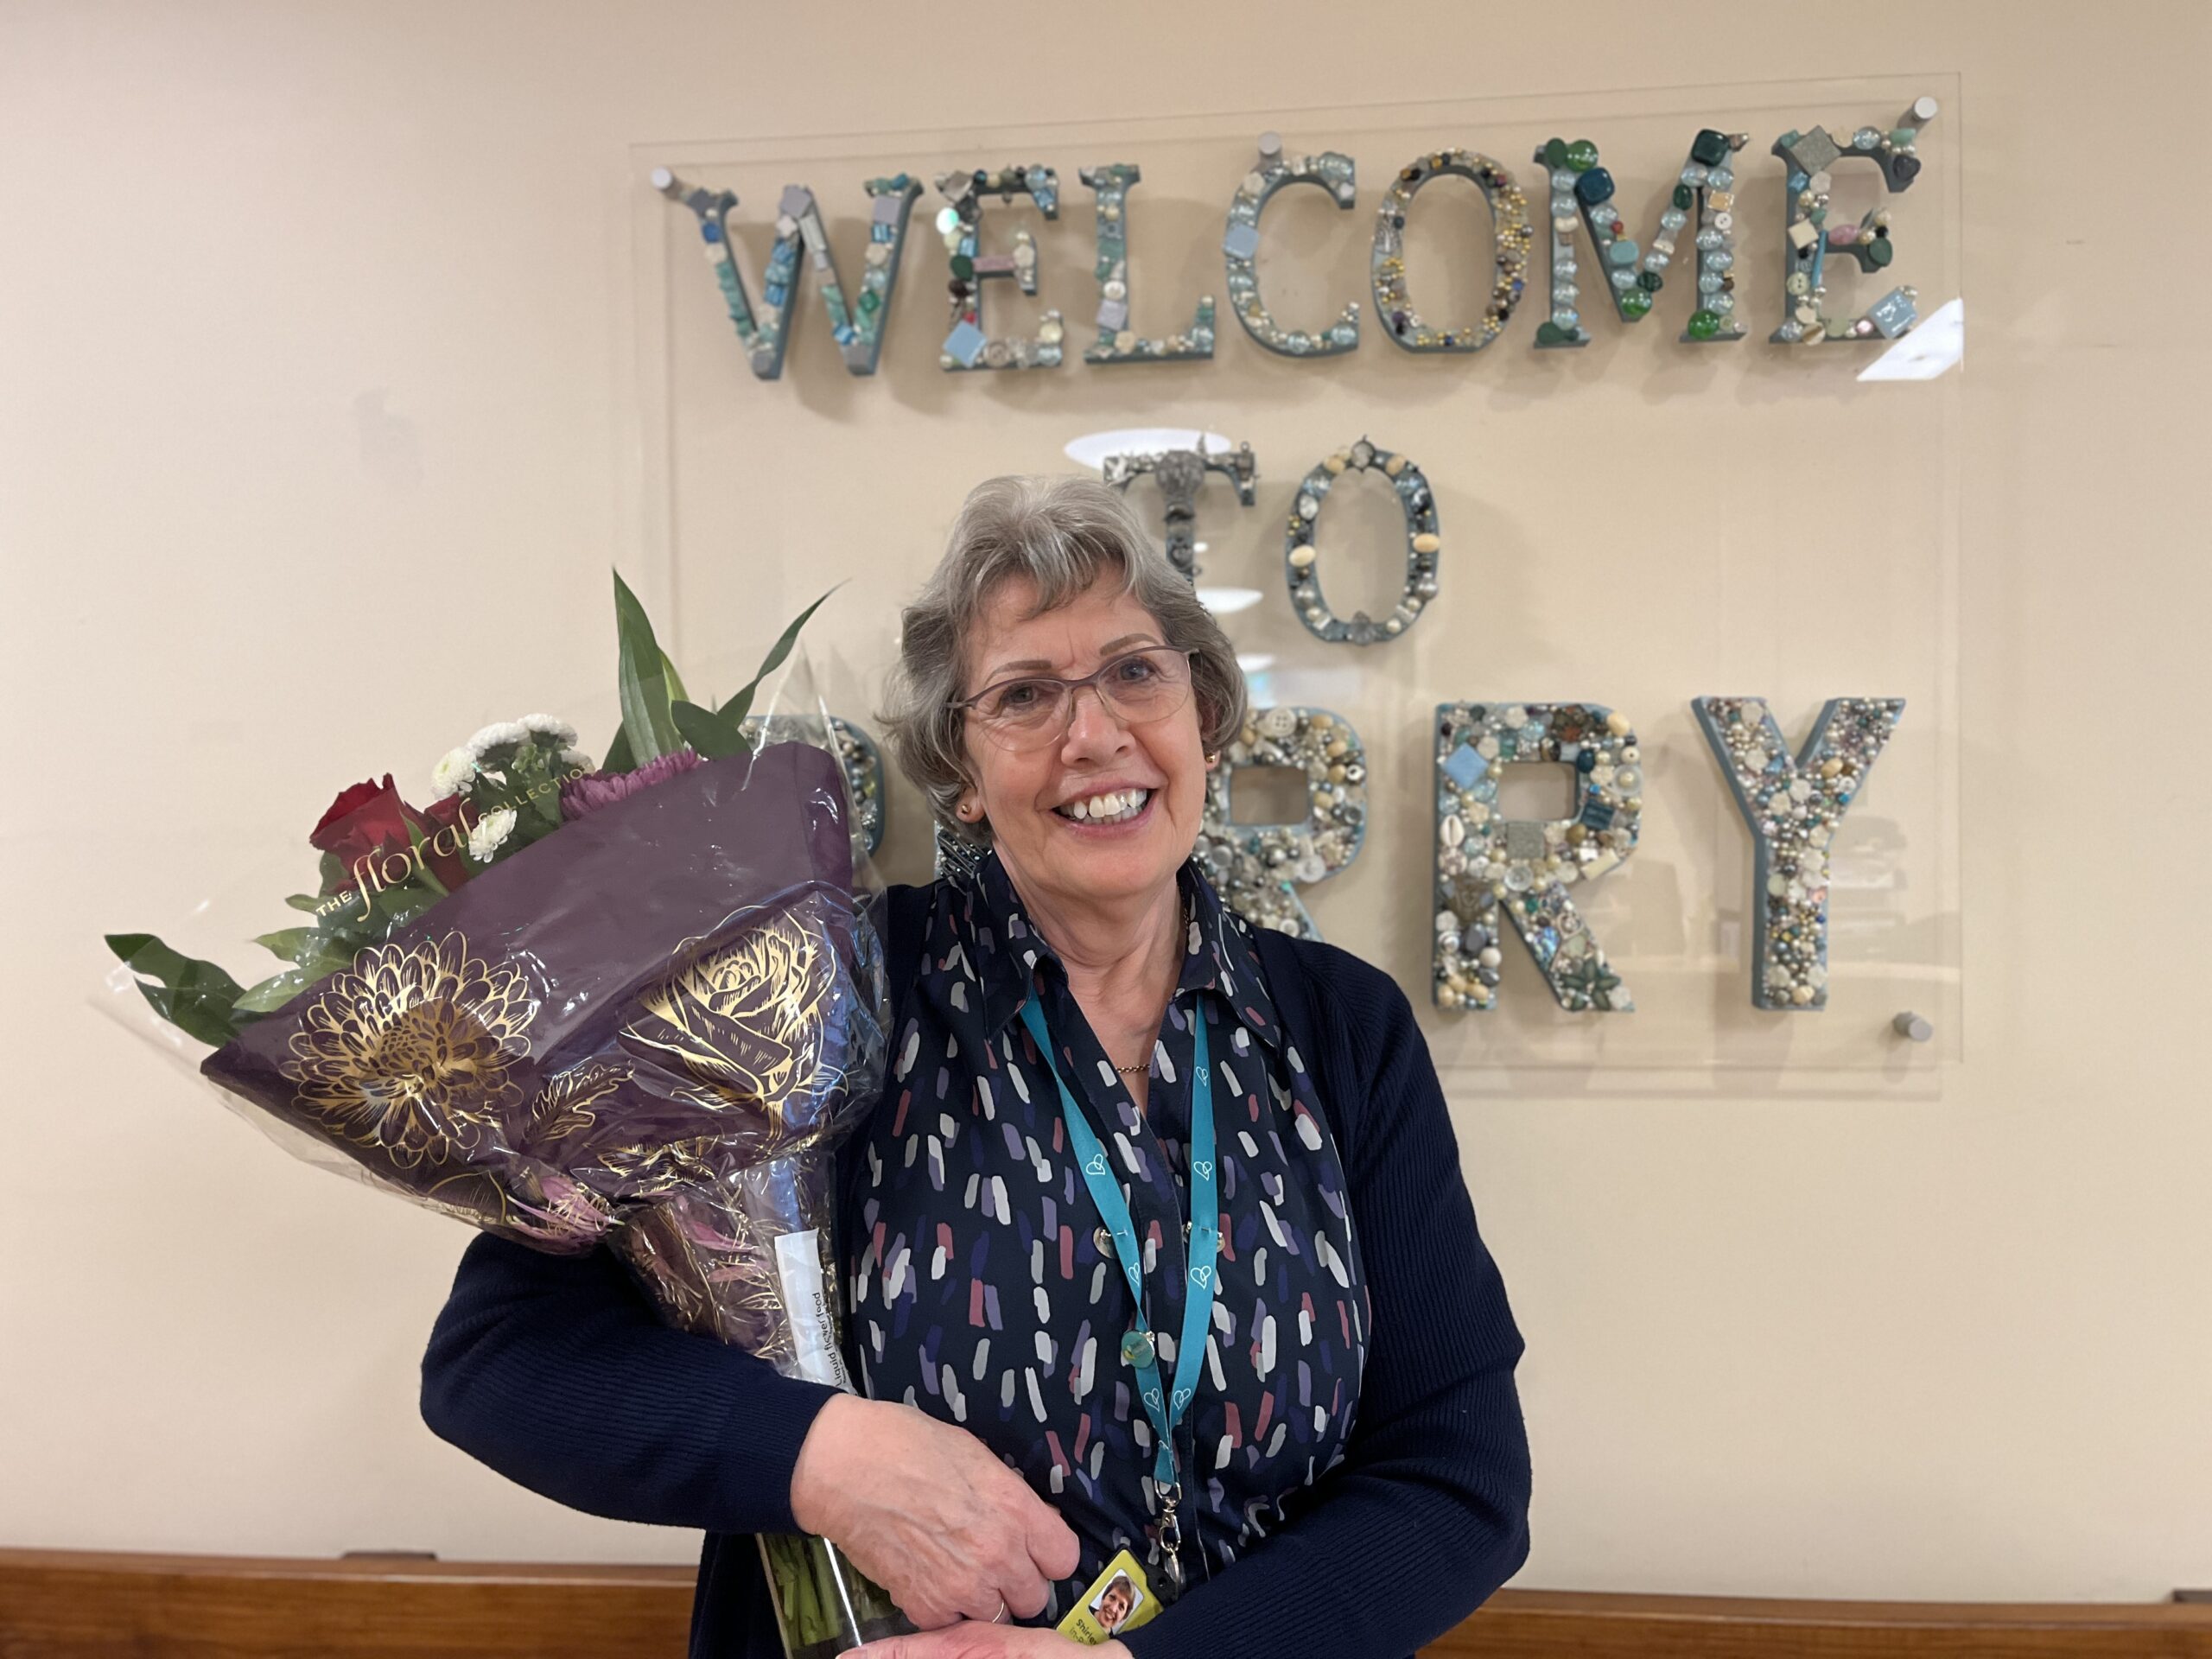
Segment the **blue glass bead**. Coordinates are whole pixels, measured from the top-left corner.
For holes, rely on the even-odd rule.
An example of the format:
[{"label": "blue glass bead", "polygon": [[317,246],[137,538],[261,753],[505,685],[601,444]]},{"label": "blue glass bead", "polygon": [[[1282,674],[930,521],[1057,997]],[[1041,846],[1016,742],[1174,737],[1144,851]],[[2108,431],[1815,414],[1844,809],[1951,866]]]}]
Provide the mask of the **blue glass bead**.
[{"label": "blue glass bead", "polygon": [[1615,194],[1615,183],[1608,170],[1601,167],[1593,167],[1578,175],[1575,184],[1575,193],[1581,201],[1589,206],[1595,206],[1610,199]]}]

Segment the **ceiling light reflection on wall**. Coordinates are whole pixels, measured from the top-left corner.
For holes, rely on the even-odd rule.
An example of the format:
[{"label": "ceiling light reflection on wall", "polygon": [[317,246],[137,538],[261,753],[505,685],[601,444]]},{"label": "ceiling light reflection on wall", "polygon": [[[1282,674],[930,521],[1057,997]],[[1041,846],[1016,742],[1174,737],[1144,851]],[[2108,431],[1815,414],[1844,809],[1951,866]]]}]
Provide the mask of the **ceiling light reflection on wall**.
[{"label": "ceiling light reflection on wall", "polygon": [[1107,456],[1120,454],[1158,454],[1174,449],[1201,449],[1207,454],[1225,454],[1234,451],[1235,444],[1220,434],[1181,428],[1138,428],[1103,431],[1077,436],[1065,444],[1064,453],[1075,463],[1097,472]]},{"label": "ceiling light reflection on wall", "polygon": [[1963,298],[1955,298],[1942,305],[1923,322],[1891,343],[1885,352],[1856,377],[1862,382],[1934,379],[1963,361],[1964,340]]},{"label": "ceiling light reflection on wall", "polygon": [[1239,587],[1217,587],[1201,585],[1195,591],[1201,602],[1217,616],[1228,616],[1250,608],[1261,603],[1265,595],[1260,589]]}]

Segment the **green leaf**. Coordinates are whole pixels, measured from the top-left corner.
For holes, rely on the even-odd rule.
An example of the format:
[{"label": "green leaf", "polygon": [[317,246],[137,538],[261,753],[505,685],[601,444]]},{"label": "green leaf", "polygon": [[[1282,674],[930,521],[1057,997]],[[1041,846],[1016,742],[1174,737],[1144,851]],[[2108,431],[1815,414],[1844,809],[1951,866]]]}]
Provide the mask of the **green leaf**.
[{"label": "green leaf", "polygon": [[301,926],[258,936],[254,942],[262,945],[286,962],[299,965],[321,956],[326,936],[318,928]]},{"label": "green leaf", "polygon": [[609,745],[600,767],[601,772],[611,774],[626,772],[636,769],[638,764],[632,750],[626,730],[618,730]]},{"label": "green leaf", "polygon": [[283,970],[241,993],[235,1005],[238,1011],[258,1016],[274,1012],[326,975],[309,972],[297,967]]},{"label": "green leaf", "polygon": [[701,756],[712,760],[750,748],[741,728],[699,705],[681,701],[673,703],[672,715],[678,733]]},{"label": "green leaf", "polygon": [[445,896],[448,890],[429,865],[428,853],[429,836],[424,834],[421,822],[410,814],[404,819],[414,855],[414,869],[409,879],[410,883],[420,882],[435,892],[438,896]]},{"label": "green leaf", "polygon": [[387,938],[418,918],[445,895],[441,892],[433,892],[411,881],[386,890],[377,897],[377,908],[385,919],[382,936]]},{"label": "green leaf", "polygon": [[289,907],[311,913],[318,912],[326,901],[322,896],[305,894],[296,894],[286,897],[285,902]]},{"label": "green leaf", "polygon": [[561,828],[559,782],[553,770],[555,756],[543,750],[536,749],[516,767],[502,804],[512,807],[518,814],[516,827],[500,854],[508,855]]},{"label": "green leaf", "polygon": [[226,971],[214,963],[183,957],[149,933],[105,935],[108,945],[139,979],[139,989],[156,1013],[194,1038],[220,1048],[238,1034],[238,1023],[233,1013],[242,990]]},{"label": "green leaf", "polygon": [[618,688],[624,731],[639,761],[648,761],[674,750],[680,744],[671,711],[671,696],[666,671],[667,657],[659,646],[642,605],[617,571],[614,575],[619,643]]},{"label": "green leaf", "polygon": [[842,582],[827,591],[806,608],[786,627],[750,682],[715,711],[733,727],[741,727],[751,710],[752,700],[760,683],[785,660],[794,645],[801,629]]},{"label": "green leaf", "polygon": [[674,662],[663,651],[663,671],[669,686],[672,702],[688,700],[688,694]]}]

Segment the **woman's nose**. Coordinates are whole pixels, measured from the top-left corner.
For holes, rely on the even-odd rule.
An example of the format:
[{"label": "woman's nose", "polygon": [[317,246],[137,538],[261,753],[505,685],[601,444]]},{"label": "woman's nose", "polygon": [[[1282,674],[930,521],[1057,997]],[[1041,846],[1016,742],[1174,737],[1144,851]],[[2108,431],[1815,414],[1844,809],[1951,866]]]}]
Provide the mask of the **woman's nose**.
[{"label": "woman's nose", "polygon": [[1122,746],[1128,739],[1128,728],[1108,705],[1098,688],[1094,684],[1077,687],[1071,693],[1071,702],[1068,727],[1064,737],[1064,748],[1086,753],[1103,749],[1109,753]]}]

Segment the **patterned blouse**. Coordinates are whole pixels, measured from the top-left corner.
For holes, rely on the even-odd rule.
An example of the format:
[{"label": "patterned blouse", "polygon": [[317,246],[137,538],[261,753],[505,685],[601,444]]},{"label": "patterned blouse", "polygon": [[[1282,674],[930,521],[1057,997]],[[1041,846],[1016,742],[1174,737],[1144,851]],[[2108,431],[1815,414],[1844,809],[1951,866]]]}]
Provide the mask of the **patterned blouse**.
[{"label": "patterned blouse", "polygon": [[893,1039],[891,1109],[878,1110],[855,1163],[847,1202],[857,1258],[850,1289],[866,1392],[965,1426],[1058,1508],[1083,1545],[1077,1578],[1058,1584],[1039,1624],[1055,1624],[1118,1548],[1129,1548],[1159,1585],[1151,1432],[1120,1347],[1136,1311],[1094,1204],[1069,1153],[1058,1090],[1016,1011],[1034,986],[1065,1077],[1115,1160],[1137,1227],[1162,1374],[1171,1372],[1182,1315],[1193,1017],[1209,1020],[1223,1209],[1217,1296],[1199,1389],[1178,1433],[1186,1574],[1198,1583],[1301,1511],[1311,1487],[1343,1457],[1358,1401],[1371,1317],[1344,1175],[1315,1083],[1279,1022],[1246,922],[1226,910],[1194,862],[1178,873],[1189,919],[1185,957],[1153,1052],[1147,1109],[1140,1113],[1083,1016],[1056,953],[1030,925],[1002,862],[992,854],[936,882],[919,974]]}]

